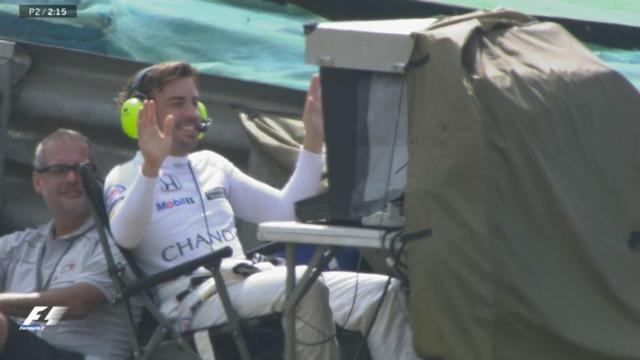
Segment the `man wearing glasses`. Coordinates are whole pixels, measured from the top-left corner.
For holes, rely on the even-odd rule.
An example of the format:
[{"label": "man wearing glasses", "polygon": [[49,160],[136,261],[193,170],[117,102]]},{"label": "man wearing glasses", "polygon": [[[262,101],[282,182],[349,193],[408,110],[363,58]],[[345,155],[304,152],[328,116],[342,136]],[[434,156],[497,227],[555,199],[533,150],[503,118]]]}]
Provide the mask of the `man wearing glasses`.
[{"label": "man wearing glasses", "polygon": [[46,137],[37,145],[34,158],[33,187],[41,195],[53,218],[50,222],[35,229],[28,229],[4,236],[0,240],[0,359],[124,359],[129,357],[128,341],[123,318],[106,300],[112,297],[112,289],[104,258],[90,213],[90,207],[78,171],[80,164],[87,163],[91,164],[92,156],[91,144],[85,136],[75,131],[60,128]]}]

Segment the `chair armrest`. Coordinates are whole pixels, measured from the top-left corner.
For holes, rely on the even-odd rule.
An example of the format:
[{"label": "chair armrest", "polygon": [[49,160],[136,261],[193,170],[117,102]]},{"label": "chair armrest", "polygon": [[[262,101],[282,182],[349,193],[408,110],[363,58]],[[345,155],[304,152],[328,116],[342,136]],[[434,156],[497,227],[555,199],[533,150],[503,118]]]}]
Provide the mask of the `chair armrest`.
[{"label": "chair armrest", "polygon": [[231,256],[233,250],[228,245],[223,248],[215,251],[211,253],[183,263],[174,267],[141,279],[124,288],[122,292],[122,296],[130,296],[146,290],[148,290],[160,284],[176,278],[180,276],[188,274],[192,272],[200,266],[205,266],[209,269],[218,270],[222,259]]}]

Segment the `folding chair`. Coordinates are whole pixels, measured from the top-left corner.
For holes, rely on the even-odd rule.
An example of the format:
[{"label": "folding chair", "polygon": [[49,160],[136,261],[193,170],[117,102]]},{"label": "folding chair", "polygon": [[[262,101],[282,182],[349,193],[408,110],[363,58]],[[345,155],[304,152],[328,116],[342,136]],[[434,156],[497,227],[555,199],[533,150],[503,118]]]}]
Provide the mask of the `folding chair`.
[{"label": "folding chair", "polygon": [[[222,259],[231,255],[231,247],[226,247],[162,272],[146,277],[132,260],[132,254],[121,247],[120,251],[126,263],[116,260],[109,244],[109,238],[113,239],[110,228],[108,215],[104,203],[102,185],[92,170],[87,166],[81,166],[80,173],[84,187],[90,202],[101,244],[106,258],[109,274],[113,282],[116,295],[111,300],[114,306],[120,306],[128,321],[128,331],[134,359],[145,359],[156,358],[159,350],[168,346],[178,347],[188,359],[202,359],[195,349],[195,332],[178,333],[174,323],[162,314],[152,299],[150,290],[161,284],[192,272],[202,265],[210,271],[215,281],[217,290],[229,323],[207,328],[217,358],[242,359],[261,358],[276,359],[282,356],[282,332],[279,313],[246,319],[241,319],[233,307],[219,269]],[[245,336],[247,332],[261,334],[256,336],[257,342],[247,342]],[[138,329],[137,325],[139,318],[137,311],[141,304],[143,311],[142,328]],[[265,339],[265,334],[273,335]],[[235,342],[235,347],[229,345]]]}]

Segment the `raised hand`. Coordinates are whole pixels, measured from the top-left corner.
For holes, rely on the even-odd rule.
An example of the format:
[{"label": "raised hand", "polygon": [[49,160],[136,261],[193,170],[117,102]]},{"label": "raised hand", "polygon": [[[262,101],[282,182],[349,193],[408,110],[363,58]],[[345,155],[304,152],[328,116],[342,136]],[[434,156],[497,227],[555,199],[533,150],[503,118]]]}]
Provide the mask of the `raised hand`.
[{"label": "raised hand", "polygon": [[316,153],[321,153],[324,142],[324,120],[322,104],[320,78],[318,74],[314,74],[312,77],[306,99],[303,116],[303,121],[305,129],[305,135],[303,147],[307,150]]},{"label": "raised hand", "polygon": [[170,154],[172,147],[172,136],[175,120],[173,115],[168,115],[165,119],[163,125],[163,129],[159,128],[156,116],[156,108],[154,100],[145,100],[138,116],[138,146],[144,158],[144,162],[142,168],[143,175],[150,177],[156,177],[165,158]]}]

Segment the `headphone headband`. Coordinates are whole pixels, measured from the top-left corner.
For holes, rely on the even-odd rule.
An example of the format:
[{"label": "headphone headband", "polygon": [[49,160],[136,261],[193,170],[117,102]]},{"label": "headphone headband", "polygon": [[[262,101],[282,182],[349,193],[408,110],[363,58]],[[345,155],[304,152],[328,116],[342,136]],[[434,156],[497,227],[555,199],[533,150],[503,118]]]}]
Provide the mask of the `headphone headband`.
[{"label": "headphone headband", "polygon": [[142,91],[142,85],[149,71],[155,66],[153,65],[142,69],[137,72],[132,81],[130,87],[131,94],[130,97],[134,97],[143,99],[147,99],[147,94]]}]

